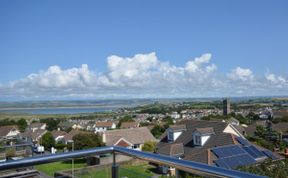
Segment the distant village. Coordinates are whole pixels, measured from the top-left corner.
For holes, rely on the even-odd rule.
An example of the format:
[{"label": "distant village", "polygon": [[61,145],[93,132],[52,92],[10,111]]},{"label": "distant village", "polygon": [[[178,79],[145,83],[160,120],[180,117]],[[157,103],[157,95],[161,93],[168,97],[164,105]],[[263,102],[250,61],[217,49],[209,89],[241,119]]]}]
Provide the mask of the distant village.
[{"label": "distant village", "polygon": [[[5,162],[11,160],[16,160],[37,155],[56,154],[62,152],[67,152],[85,148],[90,148],[104,146],[118,146],[141,151],[146,151],[192,161],[199,162],[214,166],[230,169],[234,169],[255,164],[260,164],[268,160],[284,160],[288,155],[288,111],[281,109],[276,110],[270,105],[265,105],[254,108],[244,106],[237,109],[233,109],[232,104],[229,98],[225,98],[217,107],[197,108],[191,107],[186,103],[175,103],[169,106],[155,103],[155,105],[132,108],[125,108],[115,111],[113,117],[107,117],[91,119],[72,118],[66,119],[51,118],[47,119],[32,118],[24,122],[2,122],[0,129],[0,141],[1,143],[0,162]],[[175,175],[175,168],[159,165],[159,170],[166,175]],[[167,112],[163,111],[162,107],[174,108]],[[101,157],[97,164],[101,164]],[[285,102],[282,107],[287,107]],[[159,112],[154,107],[160,108]],[[123,157],[123,161],[127,159]]]}]

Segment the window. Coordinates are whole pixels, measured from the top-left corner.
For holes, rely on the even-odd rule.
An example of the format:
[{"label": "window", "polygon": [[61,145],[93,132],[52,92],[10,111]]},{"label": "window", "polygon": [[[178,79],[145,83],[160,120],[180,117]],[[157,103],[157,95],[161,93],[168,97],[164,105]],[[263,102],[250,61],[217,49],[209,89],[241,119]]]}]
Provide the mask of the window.
[{"label": "window", "polygon": [[201,136],[197,135],[196,136],[195,134],[194,139],[195,137],[194,144],[199,145],[201,145]]},{"label": "window", "polygon": [[168,133],[168,140],[174,141],[173,140],[173,133],[174,132],[170,131]]},{"label": "window", "polygon": [[136,149],[140,148],[140,144],[134,144],[132,147],[132,149]]}]

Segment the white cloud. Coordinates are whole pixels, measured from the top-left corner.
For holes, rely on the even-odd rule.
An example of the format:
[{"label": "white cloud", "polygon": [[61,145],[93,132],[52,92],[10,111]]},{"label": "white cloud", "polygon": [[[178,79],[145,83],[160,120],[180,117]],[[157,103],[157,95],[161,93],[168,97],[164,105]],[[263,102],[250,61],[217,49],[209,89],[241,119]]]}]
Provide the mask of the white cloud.
[{"label": "white cloud", "polygon": [[228,73],[228,77],[232,78],[230,79],[245,81],[252,80],[254,77],[253,72],[249,69],[245,69],[240,67],[236,67],[238,68],[233,69],[229,75]]},{"label": "white cloud", "polygon": [[267,73],[265,77],[266,77],[266,80],[270,82],[270,85],[274,86],[276,88],[288,88],[288,79],[280,75],[276,76],[278,75],[271,73]]},{"label": "white cloud", "polygon": [[88,69],[88,65],[84,64],[78,68],[62,69],[58,66],[52,66],[45,70],[31,74],[21,79],[5,84],[0,85],[0,98],[16,98],[20,97],[25,98],[77,98],[134,97],[207,97],[228,96],[259,95],[273,95],[288,94],[288,82],[287,78],[270,73],[263,76],[254,76],[252,70],[239,67],[233,68],[229,74],[224,74],[218,71],[218,67],[212,62],[212,55],[208,53],[189,61],[183,66],[176,66],[168,62],[158,59],[155,52],[146,54],[137,54],[132,57],[123,57],[112,55],[107,58],[107,70],[102,73],[96,73]]}]

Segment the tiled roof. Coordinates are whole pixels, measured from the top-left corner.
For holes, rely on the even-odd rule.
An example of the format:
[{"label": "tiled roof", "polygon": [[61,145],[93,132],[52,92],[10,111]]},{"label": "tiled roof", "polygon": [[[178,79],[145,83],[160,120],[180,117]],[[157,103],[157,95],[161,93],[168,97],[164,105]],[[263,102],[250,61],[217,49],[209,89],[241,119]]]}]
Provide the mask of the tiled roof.
[{"label": "tiled roof", "polygon": [[132,146],[128,143],[123,139],[121,139],[115,146],[125,147]]},{"label": "tiled roof", "polygon": [[44,125],[46,124],[44,123],[33,123],[28,127],[33,128],[39,128],[43,126]]},{"label": "tiled roof", "polygon": [[54,138],[57,138],[59,136],[65,136],[67,133],[63,131],[62,131],[55,130],[51,132],[51,133]]},{"label": "tiled roof", "polygon": [[86,132],[78,130],[73,130],[75,129],[72,130],[67,134],[64,136],[64,138],[67,142],[68,141],[73,139],[73,135],[74,136],[81,133],[86,133]]},{"label": "tiled roof", "polygon": [[195,131],[199,132],[199,133],[204,135],[207,134],[215,134],[214,131],[213,127],[208,127],[204,128],[196,128]]},{"label": "tiled roof", "polygon": [[95,126],[96,124],[96,127],[112,127],[113,123],[114,122],[108,121],[104,122],[96,122]]},{"label": "tiled roof", "polygon": [[170,143],[172,144],[168,144],[162,147],[157,150],[157,153],[170,156],[182,156],[184,153],[184,148],[182,143]]},{"label": "tiled roof", "polygon": [[104,133],[104,134],[106,141],[106,145],[108,146],[112,146],[121,138],[123,138],[129,142],[133,144],[142,144],[146,142],[147,141],[154,141],[156,140],[147,127],[138,127],[140,128],[123,129],[113,130],[109,130]]},{"label": "tiled roof", "polygon": [[62,122],[61,122],[57,125],[60,127],[65,128],[69,128],[73,126],[74,124],[70,122],[66,121]]},{"label": "tiled roof", "polygon": [[28,131],[26,131],[20,135],[24,136],[22,137],[27,137],[32,139],[35,140],[36,140],[43,136],[47,131],[47,130],[42,129],[38,129],[34,131],[34,132],[30,130]]},{"label": "tiled roof", "polygon": [[4,126],[0,127],[0,137],[7,136],[7,135],[11,130],[15,130],[16,129],[17,131],[17,126]]},{"label": "tiled roof", "polygon": [[120,128],[123,129],[131,128],[135,128],[139,127],[139,123],[135,122],[122,122]]},{"label": "tiled roof", "polygon": [[186,125],[184,124],[180,124],[182,125],[172,125],[168,127],[170,128],[174,131],[179,131],[186,130]]},{"label": "tiled roof", "polygon": [[[183,131],[182,133],[173,143],[179,144],[182,143],[184,148],[184,159],[189,160],[205,163],[207,164],[208,162],[208,149],[211,148],[219,146],[234,144],[233,138],[232,138],[231,134],[227,133],[223,133],[224,129],[228,126],[228,123],[216,121],[205,121],[187,120],[189,121],[184,121],[179,124],[185,124],[186,126],[186,131]],[[199,128],[206,128],[203,130],[207,130],[211,131],[211,129],[206,129],[209,128],[213,128],[213,130],[215,134],[212,134],[205,144],[202,146],[194,146],[192,138],[193,138],[192,134],[195,129],[199,129],[202,130]],[[168,141],[166,132],[161,136],[161,140],[157,145],[158,150],[172,143]]]}]

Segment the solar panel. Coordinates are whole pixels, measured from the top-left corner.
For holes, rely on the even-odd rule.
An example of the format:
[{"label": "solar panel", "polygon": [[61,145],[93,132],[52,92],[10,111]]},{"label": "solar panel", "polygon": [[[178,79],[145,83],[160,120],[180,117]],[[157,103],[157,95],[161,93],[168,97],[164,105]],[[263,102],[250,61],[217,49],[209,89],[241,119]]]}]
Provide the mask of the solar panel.
[{"label": "solar panel", "polygon": [[267,156],[274,160],[276,160],[277,159],[271,151],[267,150],[263,150],[262,152]]},{"label": "solar panel", "polygon": [[216,165],[220,167],[231,169],[241,166],[252,164],[256,162],[249,154],[245,153],[246,154],[242,154],[219,159],[215,161]]},{"label": "solar panel", "polygon": [[246,146],[242,148],[254,158],[256,159],[261,157],[266,156],[262,153],[264,152],[262,152],[255,147],[256,146],[250,145],[252,146]]},{"label": "solar panel", "polygon": [[249,141],[245,139],[240,137],[236,137],[237,141],[241,144],[245,146],[246,146],[250,145]]},{"label": "solar panel", "polygon": [[226,162],[220,159],[218,160],[215,161],[215,162],[218,167],[226,168],[227,169],[231,169],[230,166],[225,163]]},{"label": "solar panel", "polygon": [[233,156],[246,153],[244,150],[237,145],[231,145],[233,146],[229,146],[214,148],[210,150],[219,158],[227,157],[232,156]]}]

